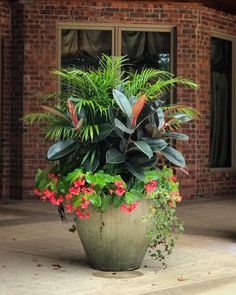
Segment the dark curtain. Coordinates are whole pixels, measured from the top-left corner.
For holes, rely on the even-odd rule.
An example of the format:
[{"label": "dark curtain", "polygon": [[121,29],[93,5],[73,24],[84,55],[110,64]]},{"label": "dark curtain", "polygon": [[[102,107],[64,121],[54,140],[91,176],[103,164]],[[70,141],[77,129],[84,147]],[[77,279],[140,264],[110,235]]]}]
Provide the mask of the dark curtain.
[{"label": "dark curtain", "polygon": [[131,71],[141,70],[143,68],[153,68],[165,70],[170,70],[170,33],[149,32],[133,31],[122,31],[122,55],[126,55],[129,57],[131,65],[126,67],[126,70]]},{"label": "dark curtain", "polygon": [[104,54],[111,55],[112,51],[112,32],[103,30],[62,30],[61,47],[61,52],[62,56],[61,59],[61,63],[62,67],[73,67],[75,66],[86,69],[96,69],[98,66],[98,59]]},{"label": "dark curtain", "polygon": [[211,43],[211,129],[210,148],[211,152],[210,159],[210,163],[211,167],[231,167],[231,131],[232,121],[231,110],[232,106],[231,97],[232,73],[232,43],[233,42],[217,38],[212,38]]}]

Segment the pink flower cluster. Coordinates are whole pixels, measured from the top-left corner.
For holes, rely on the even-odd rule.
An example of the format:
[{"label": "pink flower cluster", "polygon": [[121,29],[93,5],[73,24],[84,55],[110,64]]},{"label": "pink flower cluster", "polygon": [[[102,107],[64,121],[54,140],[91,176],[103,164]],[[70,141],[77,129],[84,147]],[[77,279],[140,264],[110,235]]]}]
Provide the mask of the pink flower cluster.
[{"label": "pink flower cluster", "polygon": [[144,187],[147,193],[153,192],[156,188],[158,182],[156,181],[158,180],[150,180],[148,184],[144,185]]},{"label": "pink flower cluster", "polygon": [[[90,195],[95,191],[91,188],[87,187],[85,187],[85,183],[86,183],[84,179],[78,179],[80,180],[75,180],[72,187],[70,187],[69,191],[70,193],[65,196],[65,199],[68,201],[66,205],[66,209],[68,213],[70,213],[74,211],[78,218],[82,219],[87,218],[87,219],[90,218],[90,213],[84,213],[83,210],[88,208],[88,207],[90,204],[90,200],[88,199],[86,199],[85,195]],[[78,194],[82,193],[86,194],[81,197],[81,202],[79,206],[80,207],[74,208],[70,202],[70,201],[73,197],[73,195],[80,195]]]},{"label": "pink flower cluster", "polygon": [[[66,211],[69,213],[75,212],[76,215],[81,219],[86,218],[90,218],[90,213],[84,213],[83,211],[88,208],[90,204],[90,199],[89,201],[88,196],[92,194],[94,191],[93,189],[89,187],[85,187],[86,183],[84,179],[79,179],[74,181],[72,186],[69,189],[69,193],[67,193],[64,197],[62,196],[56,197],[56,193],[47,188],[42,191],[36,188],[34,189],[35,194],[39,196],[41,200],[48,200],[54,205],[60,205],[64,200],[66,201],[65,208],[66,206]],[[83,194],[79,207],[74,207],[71,202],[73,198],[73,196],[81,196],[81,192]],[[57,185],[58,179],[58,177],[53,174],[48,174],[49,179],[50,177]]]},{"label": "pink flower cluster", "polygon": [[178,191],[174,191],[170,193],[170,198],[173,202],[174,201],[178,203],[182,201],[182,197],[180,196],[180,192]]},{"label": "pink flower cluster", "polygon": [[129,213],[136,209],[138,205],[140,202],[140,200],[137,200],[137,201],[131,204],[130,205],[130,206],[125,205],[127,204],[122,204],[120,207],[121,210],[127,213]]},{"label": "pink flower cluster", "polygon": [[53,191],[48,190],[50,189],[46,189],[42,192],[41,192],[37,189],[35,187],[34,193],[39,196],[40,196],[40,199],[44,201],[48,199],[53,205],[60,205],[63,201],[63,196],[55,197],[55,192]]},{"label": "pink flower cluster", "polygon": [[112,194],[114,193],[118,195],[118,196],[122,196],[126,191],[126,188],[124,186],[124,182],[122,181],[115,181],[114,184],[116,187],[116,189],[114,190],[110,189],[109,191],[111,195]]}]

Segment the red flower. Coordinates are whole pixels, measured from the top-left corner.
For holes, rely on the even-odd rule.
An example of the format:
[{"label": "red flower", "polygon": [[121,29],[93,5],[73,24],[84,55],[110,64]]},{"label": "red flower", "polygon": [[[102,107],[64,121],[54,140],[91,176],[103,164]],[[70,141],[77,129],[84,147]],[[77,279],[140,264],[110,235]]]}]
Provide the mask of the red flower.
[{"label": "red flower", "polygon": [[85,180],[76,180],[73,182],[74,186],[78,188],[78,187],[86,185],[85,184]]},{"label": "red flower", "polygon": [[175,181],[173,182],[177,182],[177,177],[176,176],[172,176],[171,178],[170,176],[170,180]]},{"label": "red flower", "polygon": [[182,197],[180,196],[179,196],[174,200],[178,203],[182,201]]},{"label": "red flower", "polygon": [[148,184],[144,185],[145,188],[147,193],[149,193],[155,190],[155,189],[157,185],[157,180],[150,180]]},{"label": "red flower", "polygon": [[126,191],[126,188],[118,187],[115,191],[115,192],[118,196],[122,196]]},{"label": "red flower", "polygon": [[115,180],[114,185],[118,187],[123,187],[124,183],[125,182],[120,181],[116,181]]},{"label": "red flower", "polygon": [[49,172],[48,177],[53,179],[55,180],[58,180],[58,178],[55,174],[51,173],[50,174]]},{"label": "red flower", "polygon": [[42,194],[38,188],[35,188],[34,190],[34,194],[39,196],[43,195]]},{"label": "red flower", "polygon": [[72,207],[71,203],[67,203],[66,205],[66,209],[68,213],[71,213],[73,210],[73,205]]},{"label": "red flower", "polygon": [[45,189],[43,193],[46,198],[51,199],[49,198],[54,198],[55,194],[56,193],[49,190],[50,189]]},{"label": "red flower", "polygon": [[85,200],[84,203],[81,203],[80,206],[82,209],[87,209],[90,203],[90,201],[89,200]]},{"label": "red flower", "polygon": [[71,187],[69,190],[72,195],[78,195],[80,192],[80,188],[77,188]]},{"label": "red flower", "polygon": [[66,194],[65,197],[66,200],[71,200],[73,198],[72,194]]},{"label": "red flower", "polygon": [[56,198],[53,196],[50,197],[50,202],[54,205],[58,205],[62,203],[63,202],[63,198],[64,197],[60,196],[57,198]]},{"label": "red flower", "polygon": [[88,219],[90,218],[90,213],[85,213],[85,218]]},{"label": "red flower", "polygon": [[87,188],[83,187],[82,190],[85,194],[91,195],[94,191],[92,188]]},{"label": "red flower", "polygon": [[168,204],[170,208],[171,207],[172,208],[176,206],[174,204],[171,200]]},{"label": "red flower", "polygon": [[131,205],[127,207],[126,204],[122,204],[120,207],[122,211],[129,213],[136,209],[138,205],[140,202],[139,200],[135,202],[131,204],[129,204]]},{"label": "red flower", "polygon": [[75,212],[79,219],[84,219],[85,218],[85,214],[83,213],[77,208],[75,211]]}]

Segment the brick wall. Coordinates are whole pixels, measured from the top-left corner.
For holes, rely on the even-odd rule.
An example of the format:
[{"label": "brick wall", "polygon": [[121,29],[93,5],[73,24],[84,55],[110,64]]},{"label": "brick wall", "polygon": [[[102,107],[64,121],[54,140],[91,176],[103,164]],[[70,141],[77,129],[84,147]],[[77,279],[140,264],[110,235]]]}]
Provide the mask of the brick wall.
[{"label": "brick wall", "polygon": [[10,140],[11,130],[10,126],[11,114],[11,74],[10,70],[11,66],[11,57],[10,59],[11,51],[11,38],[10,11],[10,6],[7,1],[2,0],[0,3],[0,25],[1,49],[1,75],[0,92],[1,90],[0,99],[0,198],[4,197],[9,196],[10,192],[10,181],[9,181],[11,172],[10,171]]},{"label": "brick wall", "polygon": [[[199,90],[192,90],[181,87],[177,88],[177,101],[197,108],[202,114],[202,120],[186,125],[185,129],[191,137],[189,144],[180,147],[186,155],[190,176],[180,176],[182,180],[182,189],[184,197],[204,197],[231,193],[236,192],[235,173],[212,173],[209,169],[210,111],[210,36],[212,29],[236,35],[236,17],[225,13],[206,8],[196,3],[167,3],[156,1],[81,1],[69,0],[59,1],[53,0],[23,1],[18,1],[23,5],[22,30],[21,34],[24,41],[24,62],[21,69],[23,73],[21,81],[23,93],[23,114],[38,110],[37,96],[41,93],[57,90],[56,80],[49,72],[57,66],[57,23],[62,22],[91,22],[135,24],[174,25],[177,30],[177,74],[194,80],[200,83],[201,87]],[[23,138],[19,128],[18,135],[19,141],[22,145],[22,158],[14,172],[20,178],[18,186],[23,178],[23,193],[24,197],[32,196],[33,178],[36,167],[44,167],[45,163],[44,159],[47,146],[38,130],[37,126],[24,128]],[[23,172],[20,177],[19,171]]]}]

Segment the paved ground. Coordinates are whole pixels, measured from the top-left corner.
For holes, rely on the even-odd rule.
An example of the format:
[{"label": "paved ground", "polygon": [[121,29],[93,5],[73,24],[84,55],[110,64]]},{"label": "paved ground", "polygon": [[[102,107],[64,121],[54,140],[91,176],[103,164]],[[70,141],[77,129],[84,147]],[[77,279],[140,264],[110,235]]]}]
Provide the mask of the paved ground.
[{"label": "paved ground", "polygon": [[236,295],[236,199],[223,201],[197,202],[188,202],[179,206],[178,213],[185,221],[186,230],[179,240],[174,254],[168,258],[168,268],[164,269],[156,262],[146,256],[142,268],[135,272],[110,273],[101,272],[91,269],[88,265],[77,234],[68,233],[69,225],[62,225],[58,218],[55,208],[45,203],[29,201],[10,203],[0,203],[0,295],[79,295],[111,295],[193,295],[197,294],[214,295]]}]

